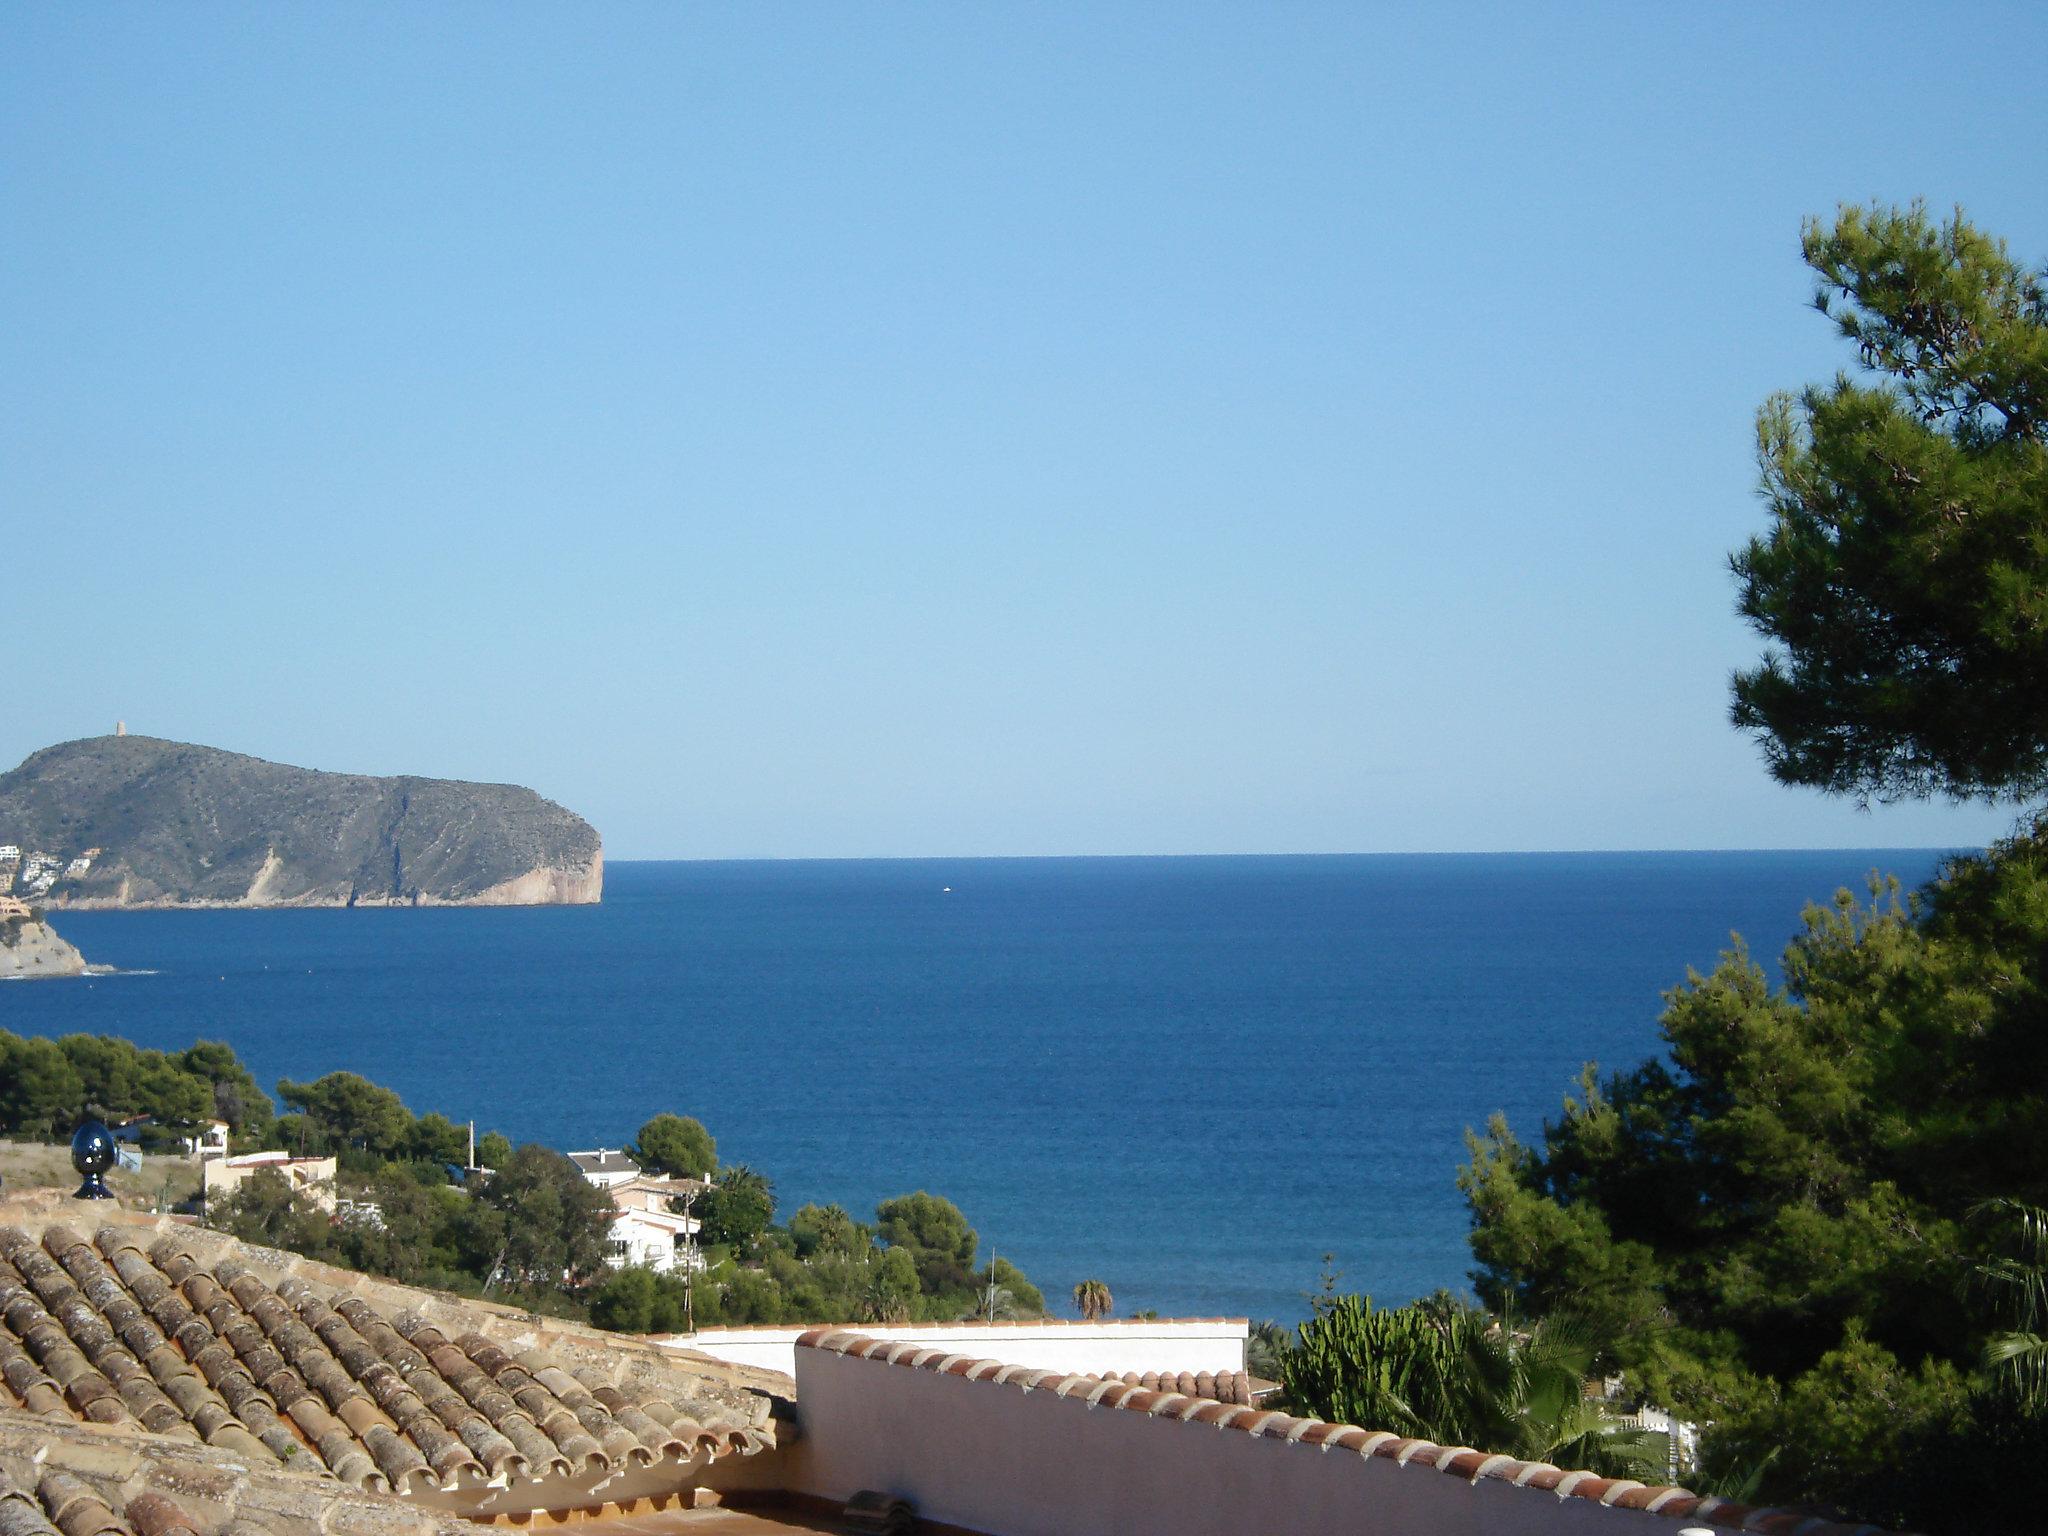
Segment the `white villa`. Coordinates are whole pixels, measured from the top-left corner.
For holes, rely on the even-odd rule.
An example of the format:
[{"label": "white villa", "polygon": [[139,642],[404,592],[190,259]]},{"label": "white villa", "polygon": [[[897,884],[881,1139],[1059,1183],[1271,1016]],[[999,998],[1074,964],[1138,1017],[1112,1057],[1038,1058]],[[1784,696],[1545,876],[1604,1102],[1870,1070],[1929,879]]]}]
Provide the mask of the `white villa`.
[{"label": "white villa", "polygon": [[608,1235],[607,1262],[613,1269],[639,1265],[664,1274],[680,1268],[686,1273],[701,1271],[705,1266],[697,1244],[699,1224],[694,1215],[671,1210],[671,1202],[681,1197],[686,1203],[711,1186],[703,1180],[648,1175],[621,1150],[602,1149],[568,1154],[588,1182],[611,1193],[616,1214]]},{"label": "white villa", "polygon": [[643,1169],[622,1150],[600,1148],[592,1151],[572,1152],[568,1155],[588,1182],[601,1188],[611,1188],[641,1178]]}]

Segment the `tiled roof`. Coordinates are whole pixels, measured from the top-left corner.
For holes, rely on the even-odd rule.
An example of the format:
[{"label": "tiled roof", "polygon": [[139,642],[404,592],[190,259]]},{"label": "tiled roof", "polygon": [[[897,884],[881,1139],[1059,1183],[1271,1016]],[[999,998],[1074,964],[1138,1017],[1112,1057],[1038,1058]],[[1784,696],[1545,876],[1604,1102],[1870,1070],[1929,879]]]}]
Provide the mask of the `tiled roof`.
[{"label": "tiled roof", "polygon": [[641,1171],[640,1165],[622,1151],[615,1149],[597,1149],[592,1151],[567,1154],[578,1167],[586,1172],[596,1172],[605,1173],[631,1171],[638,1175]]},{"label": "tiled roof", "polygon": [[323,1531],[330,1536],[457,1536],[476,1527],[453,1515],[392,1497],[344,1489],[333,1482],[280,1471],[257,1472],[232,1455],[198,1443],[130,1434],[119,1429],[72,1424],[56,1435],[31,1415],[0,1415],[0,1532],[8,1536],[305,1536]]},{"label": "tiled roof", "polygon": [[910,1344],[879,1341],[852,1331],[817,1328],[800,1336],[798,1346],[963,1378],[969,1381],[1084,1400],[1092,1406],[1141,1413],[1157,1418],[1237,1431],[1269,1441],[1387,1459],[1402,1468],[1429,1469],[1476,1481],[1487,1479],[1601,1506],[1641,1511],[1735,1531],[1769,1533],[1773,1536],[1887,1536],[1877,1526],[1844,1524],[1795,1510],[1758,1508],[1672,1486],[1654,1486],[1458,1447],[1223,1402],[1177,1391],[1154,1390],[1120,1381],[1020,1367]]},{"label": "tiled roof", "polygon": [[[1185,1372],[1128,1372],[1117,1375],[1092,1375],[1091,1380],[1116,1382],[1122,1385],[1248,1406],[1254,1399],[1254,1378],[1243,1372]],[[1261,1384],[1268,1390],[1272,1384]]]},{"label": "tiled roof", "polygon": [[20,1226],[0,1226],[0,1408],[67,1423],[113,1426],[214,1446],[257,1468],[324,1475],[363,1491],[426,1495],[557,1476],[581,1479],[760,1450],[775,1441],[766,1399],[741,1391],[701,1391],[688,1369],[644,1362],[621,1340],[620,1365],[592,1347],[567,1360],[483,1331],[488,1311],[368,1282],[359,1288],[414,1296],[435,1309],[389,1308],[256,1260],[283,1258],[190,1229],[108,1224],[91,1238],[58,1220],[34,1237]]}]

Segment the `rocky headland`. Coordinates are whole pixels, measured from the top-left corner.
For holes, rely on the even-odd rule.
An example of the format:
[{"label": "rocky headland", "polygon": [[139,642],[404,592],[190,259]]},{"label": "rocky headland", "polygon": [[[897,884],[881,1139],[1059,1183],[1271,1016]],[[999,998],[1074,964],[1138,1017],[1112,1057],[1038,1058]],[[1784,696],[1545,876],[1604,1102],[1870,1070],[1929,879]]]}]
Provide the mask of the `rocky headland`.
[{"label": "rocky headland", "polygon": [[408,776],[380,777],[308,770],[208,747],[138,736],[112,735],[65,743],[36,752],[0,780],[0,889],[48,908],[375,906],[583,904],[601,900],[603,868],[601,840],[590,823],[527,788]]},{"label": "rocky headland", "polygon": [[0,898],[0,980],[73,977],[85,974],[89,968],[78,950],[54,932],[40,914],[5,898]]}]

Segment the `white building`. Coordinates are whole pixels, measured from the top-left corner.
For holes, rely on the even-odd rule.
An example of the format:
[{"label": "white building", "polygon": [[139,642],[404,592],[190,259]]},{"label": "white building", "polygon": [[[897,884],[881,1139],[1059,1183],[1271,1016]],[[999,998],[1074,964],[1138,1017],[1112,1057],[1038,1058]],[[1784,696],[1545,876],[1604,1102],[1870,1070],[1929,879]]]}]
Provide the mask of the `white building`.
[{"label": "white building", "polygon": [[200,1122],[193,1134],[182,1139],[182,1146],[186,1156],[203,1159],[228,1156],[230,1127],[228,1122],[216,1119]]},{"label": "white building", "polygon": [[600,1188],[611,1188],[642,1178],[642,1168],[621,1150],[600,1148],[593,1151],[573,1152],[567,1154],[588,1182]]},{"label": "white building", "polygon": [[614,1268],[640,1265],[664,1274],[680,1268],[687,1273],[700,1271],[705,1267],[698,1243],[700,1224],[693,1215],[670,1208],[680,1198],[685,1204],[709,1185],[699,1180],[642,1177],[609,1186],[616,1212],[608,1237],[607,1263]]}]

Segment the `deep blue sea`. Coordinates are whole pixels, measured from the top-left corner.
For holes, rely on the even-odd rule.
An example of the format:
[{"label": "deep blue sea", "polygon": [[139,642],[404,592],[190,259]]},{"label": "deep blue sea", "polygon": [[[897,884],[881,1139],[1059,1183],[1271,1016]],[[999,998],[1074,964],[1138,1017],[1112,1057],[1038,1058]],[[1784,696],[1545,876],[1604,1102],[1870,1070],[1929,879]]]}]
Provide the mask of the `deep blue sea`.
[{"label": "deep blue sea", "polygon": [[1742,934],[1773,962],[1804,906],[1881,868],[1915,885],[1933,876],[1942,854],[1918,851],[612,863],[602,906],[580,908],[72,913],[57,924],[91,959],[143,974],[0,986],[0,1025],[20,1033],[110,1032],[159,1048],[225,1038],[266,1084],[348,1068],[399,1090],[409,1105],[566,1149],[621,1144],[661,1109],[696,1115],[714,1130],[723,1157],[769,1173],[784,1207],[834,1200],[866,1218],[879,1198],[923,1187],[953,1197],[991,1245],[1061,1302],[1079,1278],[1104,1278],[1124,1312],[1298,1318],[1327,1251],[1351,1287],[1391,1302],[1466,1282],[1466,1214],[1454,1182],[1464,1131],[1503,1109],[1524,1137],[1535,1137],[1586,1059],[1622,1066],[1659,1051],[1660,994]]}]

